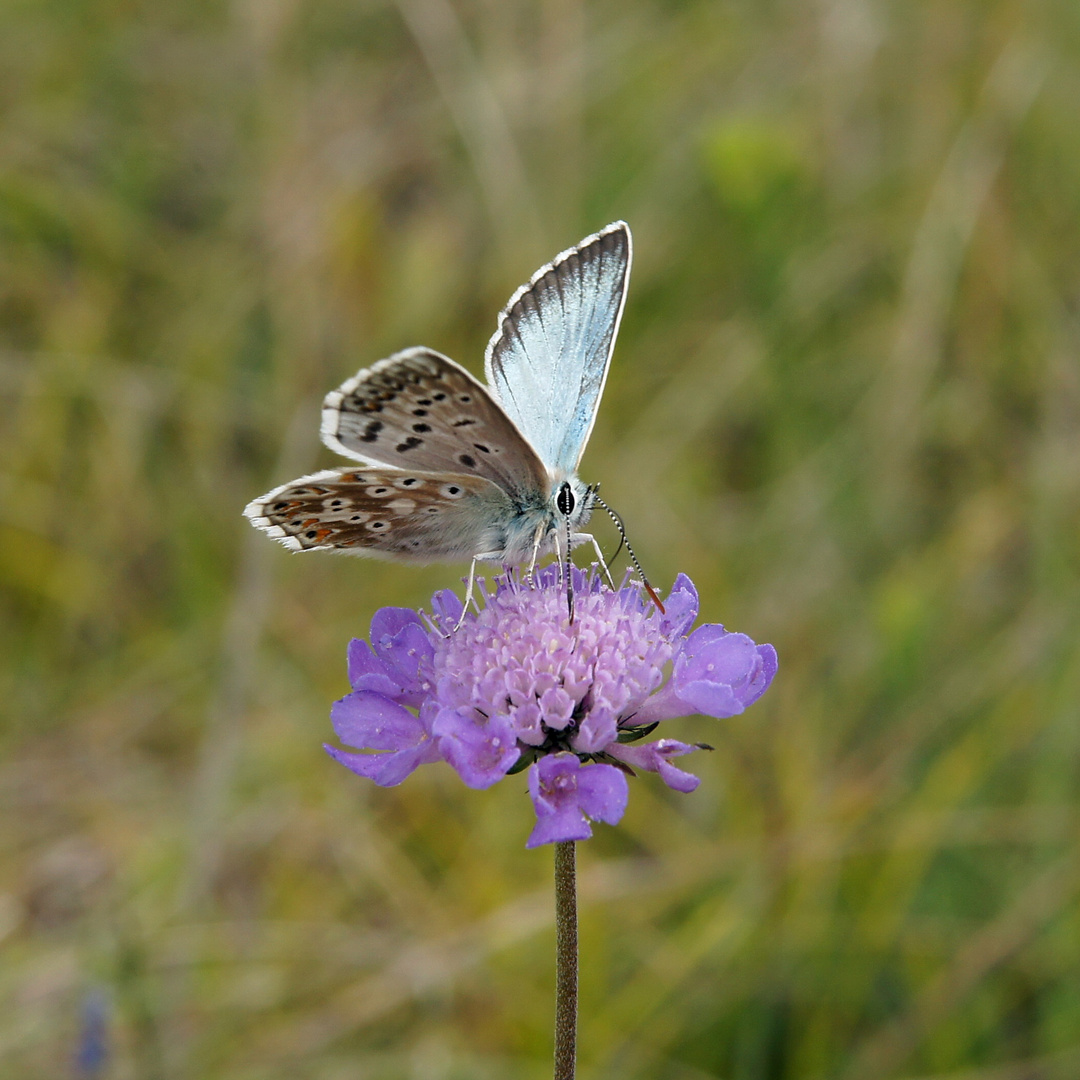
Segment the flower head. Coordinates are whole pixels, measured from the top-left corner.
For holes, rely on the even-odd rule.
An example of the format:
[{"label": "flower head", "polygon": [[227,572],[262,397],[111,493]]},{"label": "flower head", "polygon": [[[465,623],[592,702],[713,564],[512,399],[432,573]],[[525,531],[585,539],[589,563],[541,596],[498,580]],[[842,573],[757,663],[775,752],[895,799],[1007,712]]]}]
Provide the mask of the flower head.
[{"label": "flower head", "polygon": [[509,774],[529,769],[528,783],[538,820],[527,846],[591,836],[588,819],[617,823],[629,797],[626,776],[636,768],[654,772],[673,789],[687,793],[698,786],[698,778],[672,765],[671,759],[701,748],[669,739],[639,744],[661,721],[695,713],[725,718],[740,713],[765,692],[777,670],[775,649],[711,623],[689,632],[699,610],[696,590],[685,574],[678,577],[661,614],[637,582],[612,592],[596,573],[572,569],[575,615],[569,621],[561,568],[554,564],[538,570],[530,584],[514,572],[496,577],[493,594],[482,587],[483,607],[463,615],[462,603],[449,589],[434,595],[430,616],[403,608],[382,608],[372,620],[370,642],[352,640],[348,655],[351,693],[335,704],[330,717],[343,744],[374,753],[348,753],[327,745],[326,750],[345,766],[385,787],[398,784],[419,765],[441,760],[450,764],[469,787],[487,788]]}]

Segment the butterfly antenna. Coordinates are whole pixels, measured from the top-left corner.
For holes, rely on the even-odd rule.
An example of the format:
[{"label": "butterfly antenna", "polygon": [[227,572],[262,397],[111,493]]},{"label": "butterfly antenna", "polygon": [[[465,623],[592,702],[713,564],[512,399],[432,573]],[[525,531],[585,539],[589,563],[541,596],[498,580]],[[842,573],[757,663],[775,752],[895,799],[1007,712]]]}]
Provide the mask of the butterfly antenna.
[{"label": "butterfly antenna", "polygon": [[659,610],[661,614],[665,614],[665,609],[657,594],[649,582],[635,554],[626,534],[625,526],[620,515],[606,504],[593,490],[591,494],[593,502],[603,508],[612,519],[620,535],[620,545],[616,553],[616,557],[624,544],[630,559],[638,573],[648,594]]},{"label": "butterfly antenna", "polygon": [[566,548],[564,566],[564,570],[567,594],[569,623],[574,624],[574,598],[571,571],[572,566],[571,559],[571,532],[569,518],[566,518]]},{"label": "butterfly antenna", "polygon": [[605,567],[610,578],[609,567],[615,562],[626,542],[625,529],[620,516],[604,503],[598,496],[599,482],[588,490],[592,500],[592,504],[600,504],[614,520],[618,529],[620,537],[619,544],[610,559],[605,561]]}]

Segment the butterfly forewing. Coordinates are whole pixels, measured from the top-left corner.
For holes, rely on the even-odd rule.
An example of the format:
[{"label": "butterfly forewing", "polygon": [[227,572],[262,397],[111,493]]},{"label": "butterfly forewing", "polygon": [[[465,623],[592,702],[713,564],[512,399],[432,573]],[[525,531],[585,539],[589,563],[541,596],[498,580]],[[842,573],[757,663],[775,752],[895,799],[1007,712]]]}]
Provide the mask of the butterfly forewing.
[{"label": "butterfly forewing", "polygon": [[443,559],[466,559],[485,551],[500,550],[505,537],[496,524],[514,512],[507,495],[492,483],[476,476],[414,472],[373,468],[328,470],[304,477],[276,489],[249,504],[244,513],[253,523],[292,550],[335,549],[425,562]]},{"label": "butterfly forewing", "polygon": [[626,223],[616,222],[560,255],[514,294],[499,320],[499,327],[488,346],[485,365],[487,378],[507,413],[549,468],[574,472],[592,429],[622,312],[631,261],[631,238]]},{"label": "butterfly forewing", "polygon": [[409,470],[458,473],[485,478],[515,496],[533,495],[547,484],[543,463],[488,391],[461,366],[432,350],[414,347],[363,370],[325,398],[321,433],[327,446],[358,460]]}]

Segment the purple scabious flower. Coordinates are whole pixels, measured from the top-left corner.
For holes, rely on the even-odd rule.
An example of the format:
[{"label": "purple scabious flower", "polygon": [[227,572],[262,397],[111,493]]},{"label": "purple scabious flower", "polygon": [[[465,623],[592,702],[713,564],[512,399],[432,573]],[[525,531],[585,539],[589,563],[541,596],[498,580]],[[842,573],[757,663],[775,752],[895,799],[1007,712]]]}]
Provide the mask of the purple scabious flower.
[{"label": "purple scabious flower", "polygon": [[617,824],[628,802],[627,777],[637,769],[654,772],[672,789],[687,793],[698,786],[698,778],[672,765],[672,759],[705,747],[665,738],[641,744],[661,721],[697,713],[722,718],[739,714],[766,691],[777,670],[776,650],[712,623],[689,632],[698,614],[698,596],[690,578],[679,574],[661,613],[638,582],[628,582],[613,592],[595,571],[573,570],[574,620],[570,623],[561,566],[552,564],[537,571],[530,584],[514,571],[496,577],[493,594],[480,582],[483,607],[464,614],[461,601],[449,589],[434,594],[431,615],[403,608],[383,608],[373,617],[369,642],[354,638],[348,649],[348,668],[352,692],[332,706],[331,719],[341,742],[369,753],[350,753],[326,745],[333,758],[383,787],[399,784],[419,765],[446,760],[469,787],[484,788],[525,769],[538,822],[526,846],[591,837],[590,819]]}]

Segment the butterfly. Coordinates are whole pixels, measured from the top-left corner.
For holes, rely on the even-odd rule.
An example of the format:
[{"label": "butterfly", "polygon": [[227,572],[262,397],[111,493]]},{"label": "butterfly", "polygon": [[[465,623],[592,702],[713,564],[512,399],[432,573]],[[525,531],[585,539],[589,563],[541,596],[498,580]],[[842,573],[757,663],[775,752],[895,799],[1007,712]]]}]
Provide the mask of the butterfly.
[{"label": "butterfly", "polygon": [[287,483],[252,501],[243,511],[252,523],[293,551],[333,550],[413,562],[472,559],[471,581],[478,560],[532,567],[540,555],[591,540],[605,566],[595,539],[581,531],[598,498],[577,476],[577,468],[595,422],[624,305],[632,254],[630,227],[618,220],[555,257],[514,293],[501,314],[485,355],[486,386],[453,360],[427,347],[410,348],[368,366],[324,398],[320,435],[325,445],[360,464],[318,472]]}]

